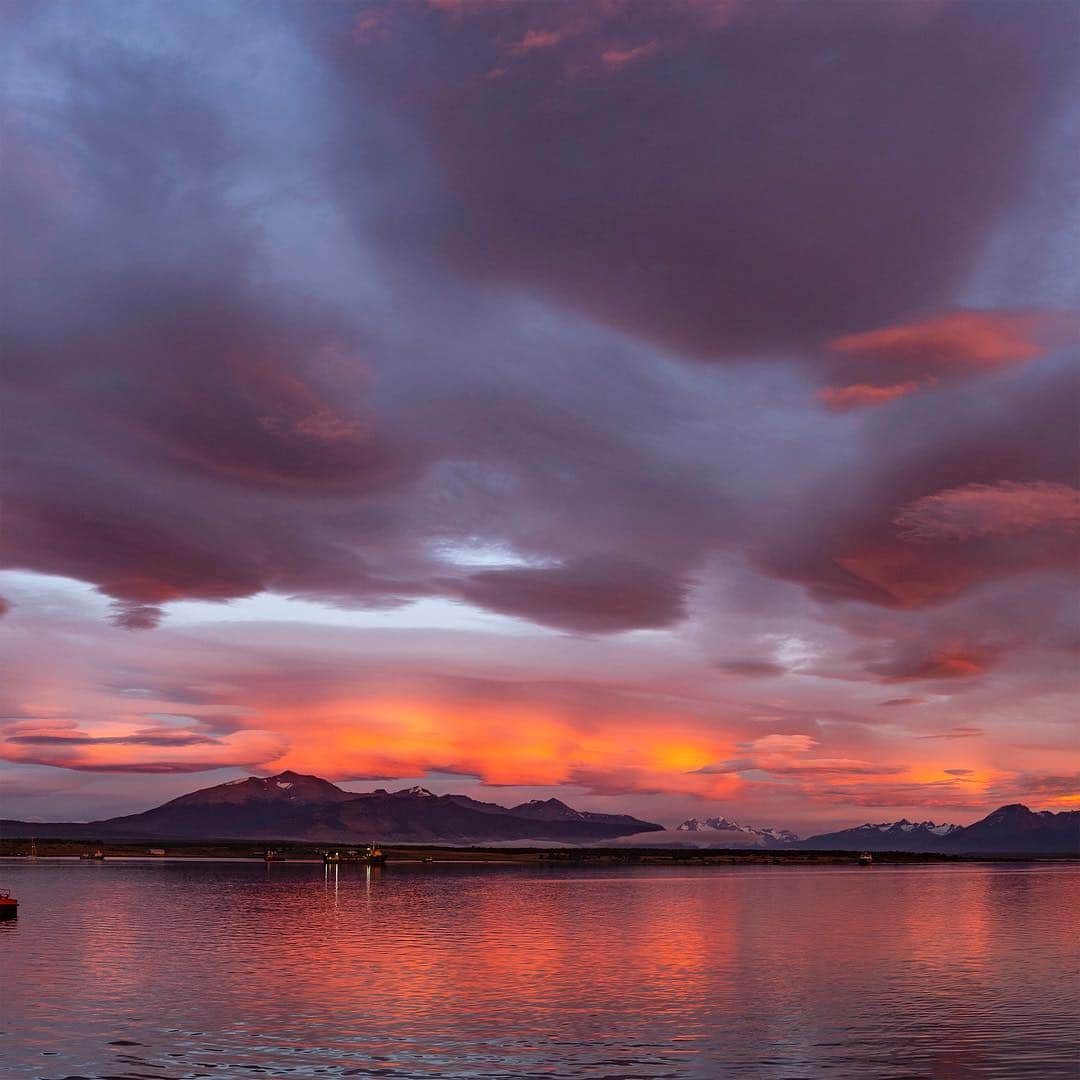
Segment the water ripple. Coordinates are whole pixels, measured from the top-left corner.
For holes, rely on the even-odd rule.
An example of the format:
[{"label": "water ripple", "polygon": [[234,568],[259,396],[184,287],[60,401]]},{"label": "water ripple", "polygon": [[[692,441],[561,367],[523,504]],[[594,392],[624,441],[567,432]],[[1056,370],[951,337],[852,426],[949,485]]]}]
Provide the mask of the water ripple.
[{"label": "water ripple", "polygon": [[1079,1075],[1080,867],[980,865],[858,869],[739,868],[575,870],[441,866],[325,869],[318,865],[115,861],[99,865],[0,861],[0,878],[21,897],[20,918],[1,935],[0,1076],[47,1080],[224,1077],[564,1078],[801,1077],[1023,1077],[1076,1080]]}]

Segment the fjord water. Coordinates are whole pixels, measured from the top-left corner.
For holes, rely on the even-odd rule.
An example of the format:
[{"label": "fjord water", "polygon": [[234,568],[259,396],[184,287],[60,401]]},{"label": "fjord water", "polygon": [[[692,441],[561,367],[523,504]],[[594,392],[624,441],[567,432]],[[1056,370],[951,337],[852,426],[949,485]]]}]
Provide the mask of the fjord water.
[{"label": "fjord water", "polygon": [[269,865],[229,862],[0,860],[0,883],[19,895],[20,916],[0,928],[0,1075],[7,1077],[721,1077],[1072,1077],[1080,1073],[1078,942],[1080,938],[1080,868],[1064,864],[579,869],[570,867]]}]

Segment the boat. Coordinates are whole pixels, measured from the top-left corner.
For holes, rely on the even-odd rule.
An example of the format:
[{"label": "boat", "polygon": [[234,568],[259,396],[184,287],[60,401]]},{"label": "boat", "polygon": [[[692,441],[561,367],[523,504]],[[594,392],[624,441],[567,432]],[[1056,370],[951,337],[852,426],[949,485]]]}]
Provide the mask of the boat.
[{"label": "boat", "polygon": [[334,865],[342,863],[381,864],[385,862],[385,855],[377,845],[370,843],[365,849],[361,850],[352,849],[344,851],[323,851],[323,864]]},{"label": "boat", "polygon": [[263,858],[265,862],[278,861],[285,861],[285,857],[279,852],[268,848],[264,853]]},{"label": "boat", "polygon": [[94,861],[105,861],[105,856],[102,850],[97,849],[90,853],[82,853],[78,856],[81,860]]},{"label": "boat", "polygon": [[865,851],[859,855],[858,861],[860,865],[866,866],[868,865],[872,865],[873,861],[872,853]]},{"label": "boat", "polygon": [[13,918],[17,916],[18,904],[17,900],[7,890],[0,890],[0,919]]}]

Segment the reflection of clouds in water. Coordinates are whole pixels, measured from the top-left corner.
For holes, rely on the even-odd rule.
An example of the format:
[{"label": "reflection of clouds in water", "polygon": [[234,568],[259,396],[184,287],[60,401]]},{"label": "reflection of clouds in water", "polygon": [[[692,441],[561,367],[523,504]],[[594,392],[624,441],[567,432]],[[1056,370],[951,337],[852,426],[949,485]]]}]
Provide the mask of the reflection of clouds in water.
[{"label": "reflection of clouds in water", "polygon": [[[186,1071],[212,1061],[218,1068],[260,1071],[396,1067],[446,1076],[586,1070],[602,1060],[612,1078],[660,1070],[676,1075],[839,1069],[886,1074],[901,1059],[907,1071],[930,1072],[965,1063],[1012,1076],[1029,1067],[1056,1078],[1080,1048],[1070,1018],[1076,987],[1060,965],[1062,941],[1070,939],[1074,867],[959,866],[676,869],[406,866],[321,868],[318,864],[130,863],[115,860],[98,867],[12,865],[9,874],[27,906],[26,923],[6,939],[12,946],[6,973],[21,990],[6,1001],[10,1030],[4,1046],[8,1062],[32,1064],[46,1047],[59,1059],[55,1071],[104,1071],[118,1063]],[[948,921],[926,914],[950,910]]]}]

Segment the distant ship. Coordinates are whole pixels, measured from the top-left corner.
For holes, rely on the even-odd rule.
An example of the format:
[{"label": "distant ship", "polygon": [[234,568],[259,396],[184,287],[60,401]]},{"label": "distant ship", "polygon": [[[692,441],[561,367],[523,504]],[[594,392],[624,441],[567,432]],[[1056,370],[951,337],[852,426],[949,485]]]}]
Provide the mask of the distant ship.
[{"label": "distant ship", "polygon": [[354,863],[375,864],[381,864],[385,862],[386,856],[379,847],[371,842],[363,851],[355,850],[324,852],[323,857],[324,864]]},{"label": "distant ship", "polygon": [[858,861],[860,865],[871,865],[873,862],[873,856],[869,851],[865,851],[860,854]]},{"label": "distant ship", "polygon": [[102,850],[98,849],[90,853],[82,853],[78,856],[81,860],[94,861],[105,861],[105,856]]},{"label": "distant ship", "polygon": [[285,857],[279,852],[268,848],[264,853],[263,857],[265,862],[276,861],[285,861]]}]

